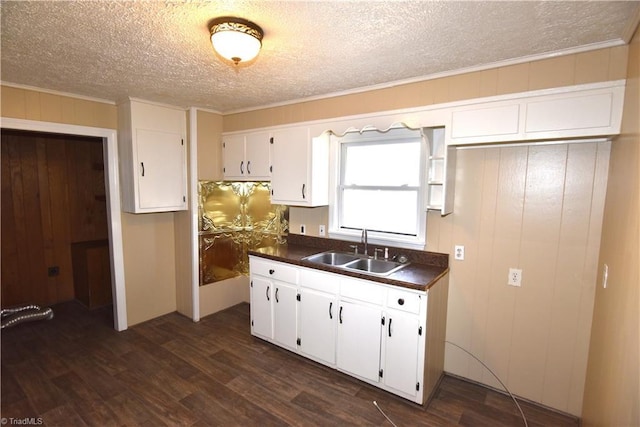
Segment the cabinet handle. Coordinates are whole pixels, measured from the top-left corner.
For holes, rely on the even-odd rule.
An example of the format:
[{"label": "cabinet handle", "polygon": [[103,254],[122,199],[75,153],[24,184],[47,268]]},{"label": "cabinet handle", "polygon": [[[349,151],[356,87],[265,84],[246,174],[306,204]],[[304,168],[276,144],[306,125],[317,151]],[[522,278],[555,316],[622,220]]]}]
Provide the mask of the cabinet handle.
[{"label": "cabinet handle", "polygon": [[270,269],[269,272],[270,275],[273,275],[275,271],[274,269]]},{"label": "cabinet handle", "polygon": [[392,335],[391,327],[392,323],[392,318],[389,319],[388,330],[388,336],[391,337]]},{"label": "cabinet handle", "polygon": [[270,300],[269,294],[270,286],[267,286],[266,291],[266,295],[267,301],[271,301]]},{"label": "cabinet handle", "polygon": [[247,173],[250,174],[251,174],[250,169],[250,161],[247,161]]},{"label": "cabinet handle", "polygon": [[278,294],[279,288],[276,288],[275,295],[275,299],[277,303],[279,303]]},{"label": "cabinet handle", "polygon": [[302,198],[304,199],[306,198],[305,194],[305,190],[306,184],[303,184],[302,187]]},{"label": "cabinet handle", "polygon": [[343,305],[342,307],[341,305],[339,312],[339,323],[341,324],[343,323],[342,318]]},{"label": "cabinet handle", "polygon": [[240,168],[241,174],[244,174],[244,161],[241,161]]},{"label": "cabinet handle", "polygon": [[401,306],[404,305],[405,300],[403,298],[399,298],[398,300],[398,304]]},{"label": "cabinet handle", "polygon": [[145,175],[145,171],[144,164],[145,163],[141,162],[142,176],[143,178]]},{"label": "cabinet handle", "polygon": [[329,316],[331,320],[332,318],[332,304],[334,303],[330,302],[329,309]]}]

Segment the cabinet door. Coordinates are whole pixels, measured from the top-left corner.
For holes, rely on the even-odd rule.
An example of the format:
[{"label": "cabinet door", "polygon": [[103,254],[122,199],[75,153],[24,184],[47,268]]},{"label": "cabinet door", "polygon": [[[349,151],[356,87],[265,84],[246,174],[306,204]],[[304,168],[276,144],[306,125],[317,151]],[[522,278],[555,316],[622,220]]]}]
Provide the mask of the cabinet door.
[{"label": "cabinet door", "polygon": [[380,308],[373,307],[345,301],[341,301],[339,305],[338,320],[337,368],[352,374],[375,382],[379,381],[380,354],[381,340],[381,322],[382,314]]},{"label": "cabinet door", "polygon": [[245,135],[231,135],[229,136],[225,136],[223,141],[224,145],[223,154],[223,172],[225,179],[245,179],[246,166],[245,161]]},{"label": "cabinet door", "polygon": [[247,135],[245,141],[245,167],[247,179],[256,180],[270,180],[270,168],[271,164],[270,155],[270,136],[268,132],[261,132]]},{"label": "cabinet door", "polygon": [[297,332],[296,324],[297,314],[297,287],[281,282],[273,281],[274,291],[274,297],[273,301],[274,315],[274,340],[278,343],[284,346],[296,350]]},{"label": "cabinet door", "polygon": [[258,276],[251,276],[251,283],[250,304],[251,318],[251,328],[252,334],[271,340],[273,337],[273,331],[272,302],[273,290],[271,281],[265,278]]},{"label": "cabinet door", "polygon": [[412,396],[417,394],[416,385],[418,381],[418,350],[420,341],[419,328],[419,316],[393,312],[389,312],[386,316],[384,335],[384,356],[383,379],[384,384],[397,390]]},{"label": "cabinet door", "polygon": [[136,129],[136,151],[139,169],[138,176],[138,186],[139,208],[144,209],[164,209],[169,210],[173,208],[177,210],[186,208],[186,152],[182,135],[174,133],[142,129]]},{"label": "cabinet door", "polygon": [[309,154],[309,133],[307,128],[295,128],[275,131],[273,135],[274,139],[272,147],[272,159],[273,169],[271,177],[272,187],[272,199],[282,204],[293,203],[304,203],[308,198],[310,190],[308,180]]},{"label": "cabinet door", "polygon": [[300,292],[301,295],[299,317],[299,325],[300,349],[302,353],[331,365],[335,364],[336,352],[336,322],[338,315],[338,309],[337,300],[335,296],[312,290],[302,288]]}]

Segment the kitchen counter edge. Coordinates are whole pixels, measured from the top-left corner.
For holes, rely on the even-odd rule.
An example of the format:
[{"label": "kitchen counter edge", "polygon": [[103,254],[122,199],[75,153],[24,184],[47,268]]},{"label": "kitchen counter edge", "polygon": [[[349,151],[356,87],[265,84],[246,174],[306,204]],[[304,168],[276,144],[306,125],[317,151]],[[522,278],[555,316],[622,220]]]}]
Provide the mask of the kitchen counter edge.
[{"label": "kitchen counter edge", "polygon": [[425,264],[411,260],[409,265],[398,271],[386,276],[379,276],[355,272],[341,268],[303,260],[305,257],[326,251],[328,249],[319,248],[315,245],[309,246],[297,243],[287,243],[278,245],[249,250],[247,254],[259,257],[318,270],[395,286],[422,291],[427,291],[449,272],[449,266]]}]

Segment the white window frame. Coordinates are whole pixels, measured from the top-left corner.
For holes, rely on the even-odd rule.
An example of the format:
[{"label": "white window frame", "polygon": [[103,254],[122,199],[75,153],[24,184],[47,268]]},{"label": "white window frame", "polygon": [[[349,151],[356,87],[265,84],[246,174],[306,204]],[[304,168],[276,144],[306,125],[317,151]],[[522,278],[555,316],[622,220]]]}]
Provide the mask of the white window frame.
[{"label": "white window frame", "polygon": [[[423,250],[426,242],[426,222],[427,214],[424,204],[427,190],[426,181],[426,159],[428,154],[426,138],[422,134],[420,145],[419,184],[417,206],[417,235],[404,235],[393,233],[380,232],[368,230],[368,243]],[[342,143],[353,143],[353,141],[344,142],[342,137],[332,135],[330,142],[330,177],[329,200],[330,204],[329,213],[329,237],[339,239],[360,242],[362,230],[358,229],[341,228],[340,220],[341,216],[341,199],[340,182],[341,170],[344,166],[342,156]]]}]

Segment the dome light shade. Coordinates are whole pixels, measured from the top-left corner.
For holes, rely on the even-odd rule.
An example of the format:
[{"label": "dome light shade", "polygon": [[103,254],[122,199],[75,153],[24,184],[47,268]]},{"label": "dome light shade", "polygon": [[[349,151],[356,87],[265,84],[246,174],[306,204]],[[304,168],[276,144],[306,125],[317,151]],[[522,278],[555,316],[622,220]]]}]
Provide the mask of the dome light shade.
[{"label": "dome light shade", "polygon": [[261,48],[261,41],[263,37],[263,31],[259,26],[250,21],[241,18],[229,17],[221,17],[213,20],[210,24],[211,41],[214,49],[222,57],[233,62],[236,66],[241,62],[246,62],[255,58],[258,54]]}]

